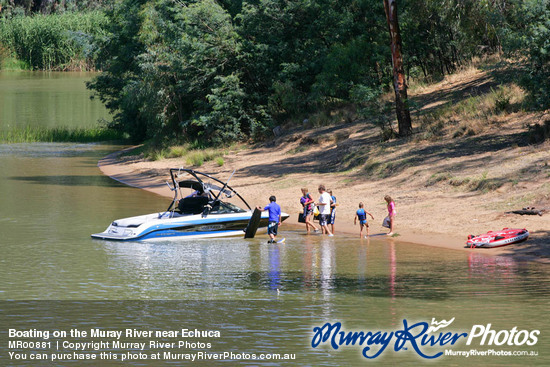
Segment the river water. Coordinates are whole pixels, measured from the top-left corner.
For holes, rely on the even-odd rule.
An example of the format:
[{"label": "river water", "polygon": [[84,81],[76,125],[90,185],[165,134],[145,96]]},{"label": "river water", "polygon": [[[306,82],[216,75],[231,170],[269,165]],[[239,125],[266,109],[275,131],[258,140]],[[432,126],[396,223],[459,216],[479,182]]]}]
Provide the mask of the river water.
[{"label": "river water", "polygon": [[[282,229],[287,244],[267,244],[265,235],[247,241],[240,238],[145,243],[121,243],[91,239],[89,234],[103,231],[113,219],[164,210],[170,201],[139,189],[127,187],[101,174],[97,166],[98,159],[121,147],[101,144],[36,143],[0,145],[0,293],[2,358],[10,365],[37,365],[29,358],[17,360],[8,356],[6,329],[69,330],[98,328],[104,330],[171,330],[192,329],[220,331],[221,337],[181,339],[193,343],[211,343],[210,348],[198,344],[190,348],[173,348],[175,353],[205,350],[212,353],[235,352],[223,365],[352,366],[365,364],[414,366],[428,363],[419,353],[432,356],[449,348],[455,351],[534,352],[539,356],[442,356],[437,358],[436,365],[550,365],[550,324],[546,315],[549,308],[550,272],[545,264],[516,261],[513,257],[487,255],[483,252],[463,252],[404,243],[377,235],[366,241],[342,235],[330,238]],[[421,346],[418,352],[409,344],[400,350],[394,339],[378,357],[368,360],[361,354],[366,345],[342,346],[336,350],[325,343],[312,348],[313,328],[340,321],[344,331],[395,331],[404,329],[404,324],[454,319],[453,324],[440,331],[472,334],[475,324],[496,331],[501,339],[513,332],[541,330],[534,345],[490,344],[478,337],[467,346],[465,336],[454,345]],[[59,101],[76,104],[72,98],[79,93],[89,102],[83,83],[90,75],[68,76],[65,92],[58,77],[54,82],[38,73],[36,78],[30,77],[29,106],[49,98],[34,99],[35,90],[55,88]],[[280,361],[244,360],[246,353],[295,353],[296,360]],[[130,365],[182,365],[181,359],[153,361],[150,355],[162,350],[146,345],[147,359],[131,360]],[[82,121],[82,126],[91,126],[97,115],[82,113],[71,117],[72,109],[65,109],[67,116],[60,116],[61,121]],[[0,75],[0,97],[7,102],[13,84],[2,82],[8,77]],[[13,91],[23,106],[28,95],[15,87]],[[101,365],[122,365],[104,355]],[[26,120],[25,124],[41,122],[41,118],[36,116]],[[66,360],[63,364],[87,364],[83,361]],[[120,351],[112,346],[103,350],[115,354]],[[150,343],[150,338],[125,338]],[[6,114],[2,113],[0,126],[5,126]],[[373,344],[370,357],[380,348]],[[84,108],[90,111],[102,110],[96,106]],[[202,365],[213,365],[212,361],[201,361]]]}]

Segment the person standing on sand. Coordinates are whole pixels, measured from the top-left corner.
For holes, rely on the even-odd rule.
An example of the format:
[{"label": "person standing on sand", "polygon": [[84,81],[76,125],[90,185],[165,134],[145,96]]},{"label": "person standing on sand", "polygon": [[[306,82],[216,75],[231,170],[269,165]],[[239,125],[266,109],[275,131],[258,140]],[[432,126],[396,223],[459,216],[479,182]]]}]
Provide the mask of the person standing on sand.
[{"label": "person standing on sand", "polygon": [[389,226],[390,232],[386,235],[391,236],[394,234],[394,228],[396,212],[395,204],[392,198],[388,195],[387,194],[384,198],[384,199],[387,203],[388,214],[389,222]]},{"label": "person standing on sand", "polygon": [[333,235],[335,232],[334,228],[335,218],[335,210],[337,205],[335,195],[334,197],[333,193],[331,189],[328,189],[327,191],[331,197],[331,202],[330,206],[331,208],[331,212],[327,223],[331,225],[331,231]]},{"label": "person standing on sand", "polygon": [[307,234],[309,234],[311,228],[316,232],[318,231],[317,227],[313,223],[314,201],[309,193],[307,188],[301,188],[302,196],[300,200],[303,207],[303,215],[305,222]]},{"label": "person standing on sand", "polygon": [[369,226],[367,220],[367,214],[370,215],[373,220],[375,220],[374,219],[373,215],[365,210],[363,202],[359,202],[359,209],[357,210],[356,215],[354,219],[354,225],[358,224],[357,223],[357,220],[359,220],[360,228],[360,238],[364,237],[363,236],[363,227],[366,227],[366,234],[365,238],[369,237]]},{"label": "person standing on sand", "polygon": [[321,227],[324,234],[328,234],[329,236],[333,236],[328,226],[327,222],[330,215],[331,211],[330,207],[331,199],[330,195],[326,191],[324,185],[319,185],[318,190],[321,195],[317,204],[319,207],[320,214],[319,215],[319,223]]},{"label": "person standing on sand", "polygon": [[262,209],[259,205],[257,208],[258,210],[263,211],[269,211],[268,234],[270,238],[269,243],[274,243],[278,232],[278,228],[281,224],[281,210],[280,206],[276,202],[276,197],[272,195],[269,199],[271,203]]}]

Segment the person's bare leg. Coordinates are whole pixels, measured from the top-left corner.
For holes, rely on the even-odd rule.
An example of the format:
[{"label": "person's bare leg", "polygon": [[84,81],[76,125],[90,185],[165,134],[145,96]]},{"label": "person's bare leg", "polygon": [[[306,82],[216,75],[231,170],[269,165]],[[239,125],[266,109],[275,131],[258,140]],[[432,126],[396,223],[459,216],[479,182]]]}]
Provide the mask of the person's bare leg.
[{"label": "person's bare leg", "polygon": [[393,230],[394,226],[394,217],[392,216],[390,216],[390,232],[386,235],[390,236],[394,234]]}]

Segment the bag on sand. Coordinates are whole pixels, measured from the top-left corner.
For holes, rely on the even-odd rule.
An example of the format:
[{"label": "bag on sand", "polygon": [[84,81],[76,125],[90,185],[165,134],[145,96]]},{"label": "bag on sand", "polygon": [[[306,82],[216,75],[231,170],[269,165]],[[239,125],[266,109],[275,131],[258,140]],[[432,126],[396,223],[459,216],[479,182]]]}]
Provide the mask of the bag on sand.
[{"label": "bag on sand", "polygon": [[304,213],[299,213],[298,220],[299,223],[305,223],[305,218],[303,214]]},{"label": "bag on sand", "polygon": [[383,221],[382,226],[388,228],[390,228],[390,219],[388,215]]}]

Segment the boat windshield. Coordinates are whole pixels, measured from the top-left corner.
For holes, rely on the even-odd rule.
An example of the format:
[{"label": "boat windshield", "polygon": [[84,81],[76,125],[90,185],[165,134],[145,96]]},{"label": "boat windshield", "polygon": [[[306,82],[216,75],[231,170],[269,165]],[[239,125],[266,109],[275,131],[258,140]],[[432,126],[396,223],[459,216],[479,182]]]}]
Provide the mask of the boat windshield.
[{"label": "boat windshield", "polygon": [[245,210],[233,204],[225,202],[219,202],[214,205],[214,206],[210,212],[212,214],[222,214],[237,213],[241,213],[246,212]]},{"label": "boat windshield", "polygon": [[[209,212],[222,214],[227,213],[240,213],[248,211],[233,204],[220,201],[222,194],[227,198],[231,198],[235,196],[245,204],[248,210],[252,210],[250,206],[241,195],[228,185],[228,182],[224,182],[206,173],[183,168],[172,168],[170,170],[173,186],[172,190],[175,192],[173,201],[167,211],[173,208],[175,204],[182,214],[195,213],[201,208],[208,204],[197,198],[206,198],[208,203],[217,202]],[[191,194],[184,194],[180,189],[185,188],[193,190]]]}]

